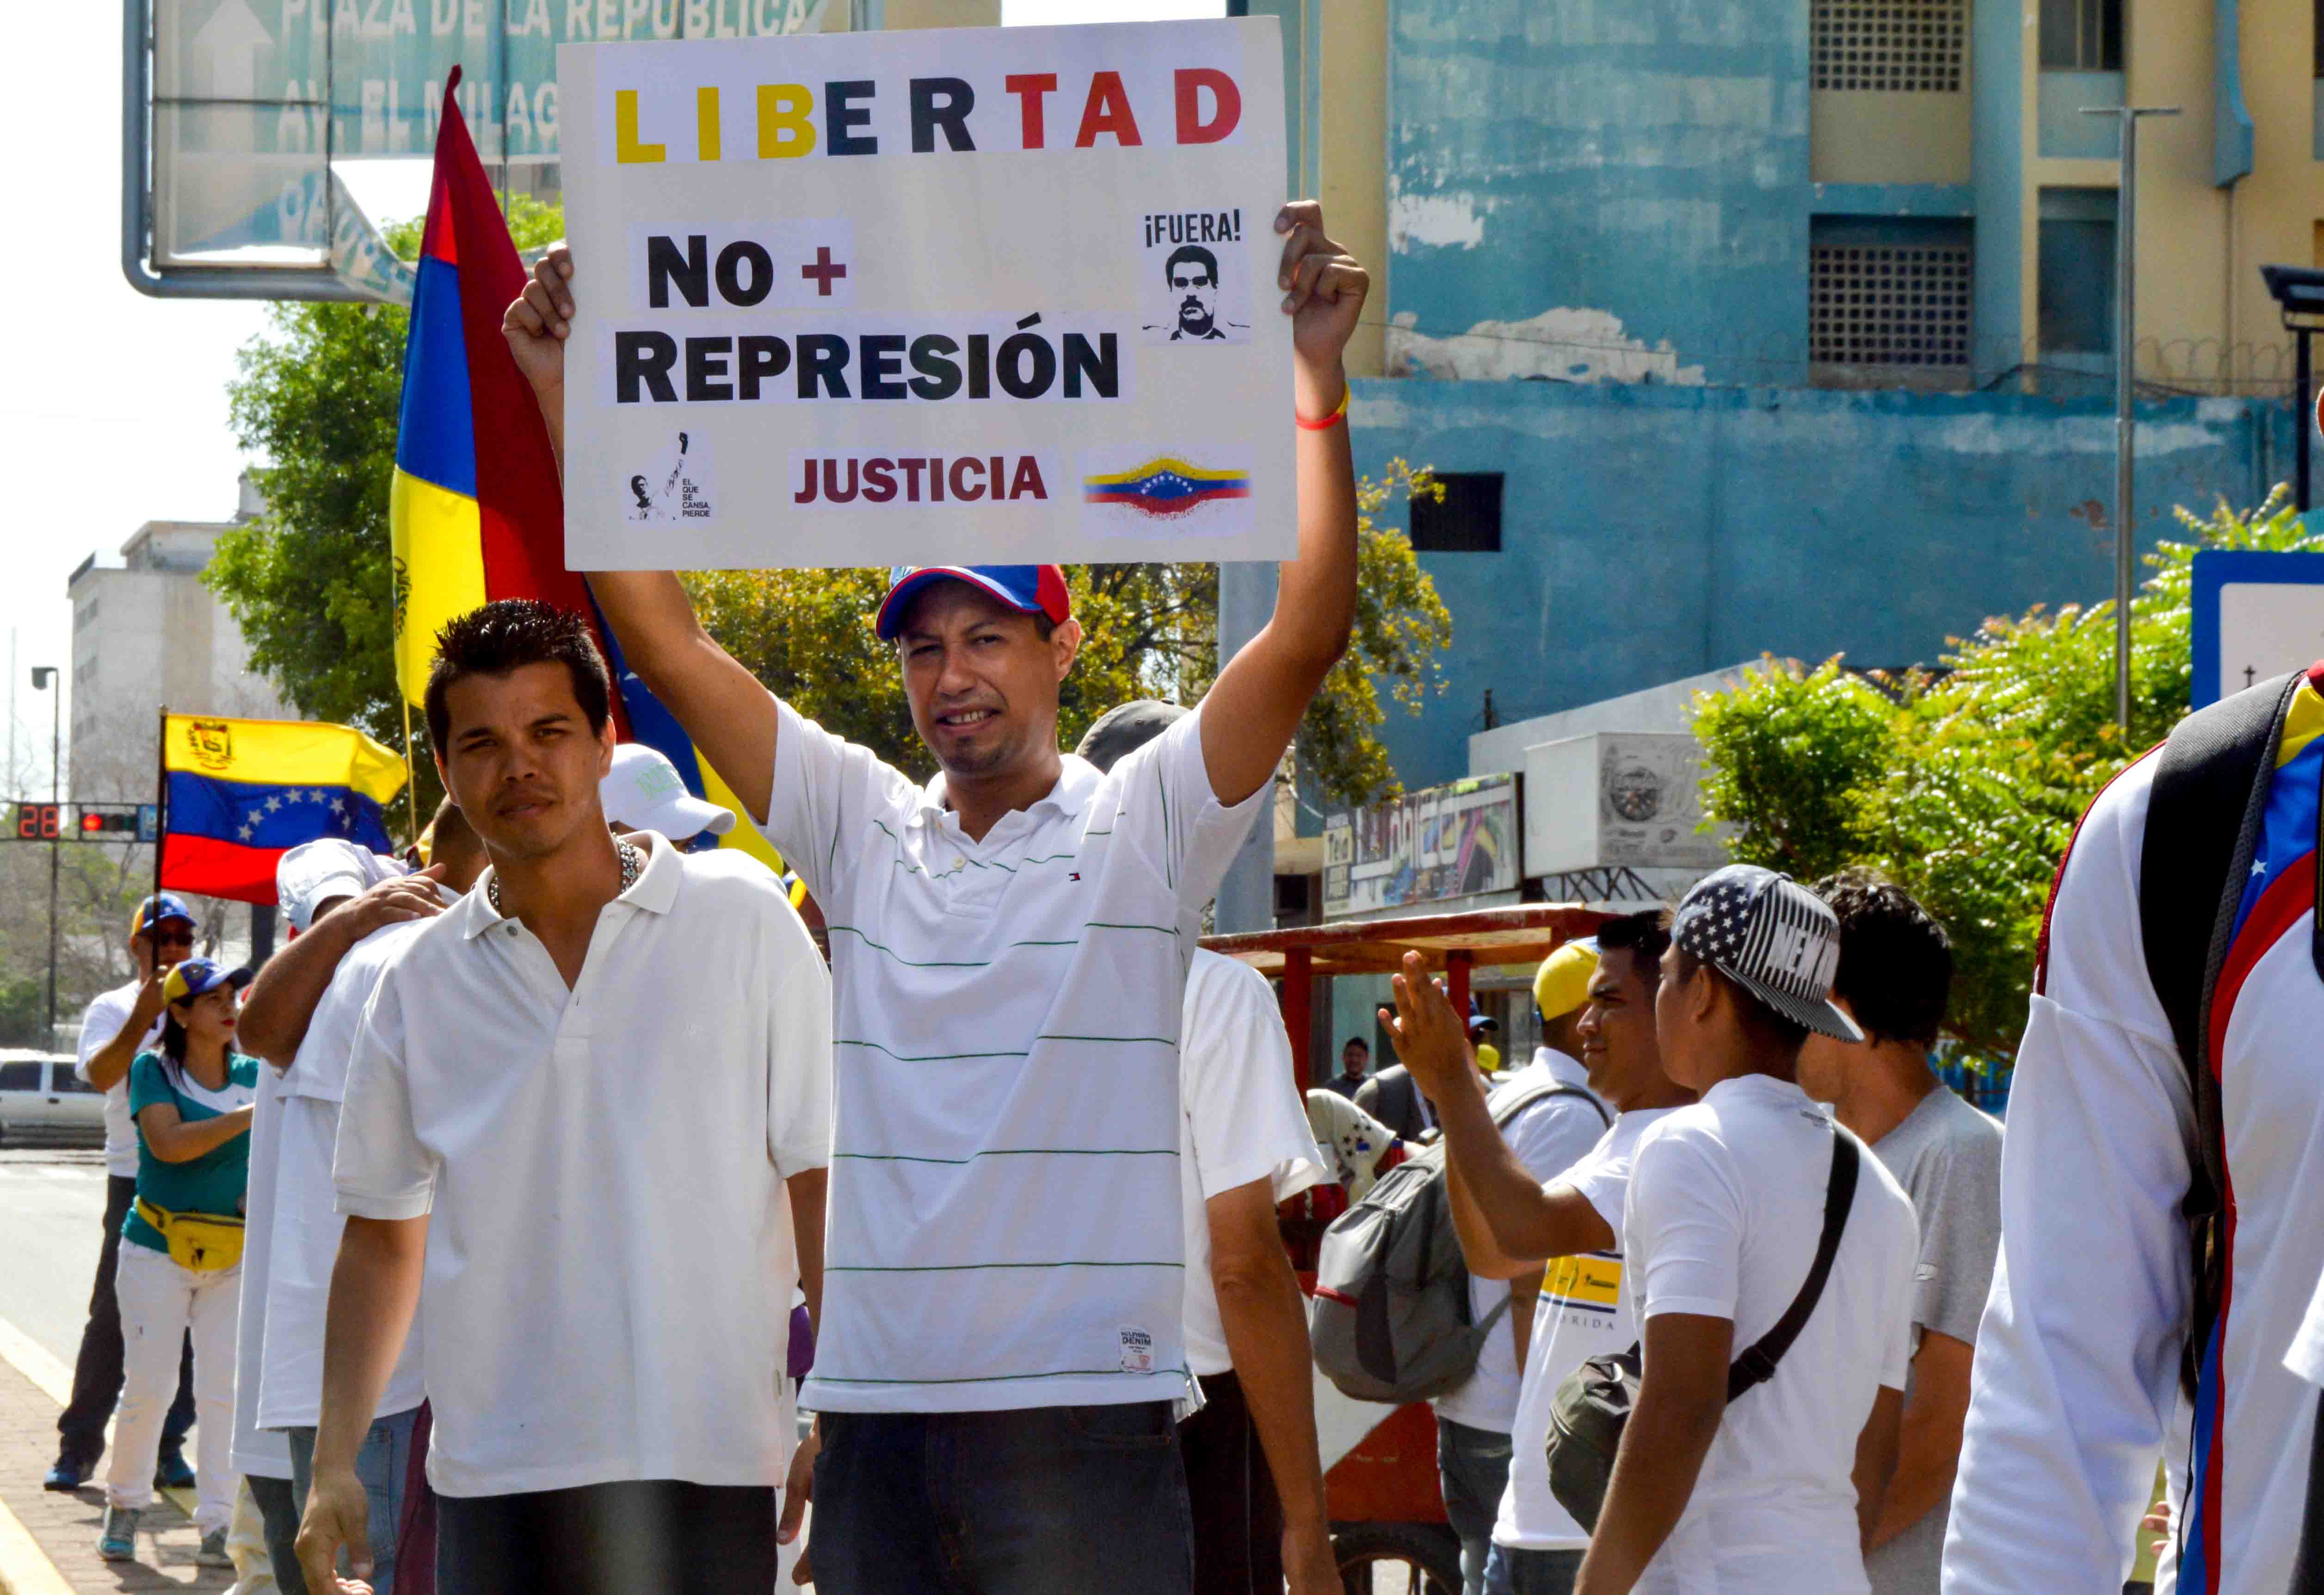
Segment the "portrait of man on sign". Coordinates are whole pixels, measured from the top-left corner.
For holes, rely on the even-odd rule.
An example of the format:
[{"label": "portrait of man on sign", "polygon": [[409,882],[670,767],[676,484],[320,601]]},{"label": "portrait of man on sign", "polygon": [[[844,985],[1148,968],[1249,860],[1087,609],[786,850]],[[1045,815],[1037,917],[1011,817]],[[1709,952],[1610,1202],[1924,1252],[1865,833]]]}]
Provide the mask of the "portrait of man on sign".
[{"label": "portrait of man on sign", "polygon": [[1166,276],[1176,310],[1176,326],[1169,341],[1224,341],[1226,335],[1218,321],[1219,271],[1213,252],[1198,244],[1184,244],[1172,253],[1166,263]]}]

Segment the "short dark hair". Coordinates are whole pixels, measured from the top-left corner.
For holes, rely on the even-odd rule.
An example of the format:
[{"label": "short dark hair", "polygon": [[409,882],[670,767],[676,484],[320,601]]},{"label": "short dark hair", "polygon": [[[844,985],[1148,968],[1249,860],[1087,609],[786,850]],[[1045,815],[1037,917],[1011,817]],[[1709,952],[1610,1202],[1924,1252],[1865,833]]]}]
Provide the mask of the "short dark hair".
[{"label": "short dark hair", "polygon": [[1609,920],[1600,926],[1595,936],[1600,950],[1625,950],[1631,954],[1634,964],[1651,985],[1658,977],[1662,957],[1671,945],[1665,915],[1660,910],[1647,910]]},{"label": "short dark hair", "polygon": [[1212,284],[1215,285],[1221,281],[1216,259],[1213,252],[1200,245],[1189,244],[1176,248],[1165,262],[1165,284],[1171,284],[1176,266],[1183,261],[1198,263],[1205,268]]},{"label": "short dark hair", "polygon": [[1360,1046],[1364,1048],[1367,1052],[1370,1051],[1369,1039],[1360,1036],[1350,1036],[1343,1044],[1342,1048],[1343,1053],[1347,1046]]},{"label": "short dark hair", "polygon": [[1736,1000],[1739,1024],[1755,1043],[1796,1056],[1810,1034],[1809,1027],[1777,1011],[1725,973],[1675,945],[1671,949],[1671,977],[1675,983],[1682,985],[1691,980],[1698,968],[1707,969],[1712,979],[1725,985]]},{"label": "short dark hair", "polygon": [[1873,871],[1859,868],[1842,871],[1817,882],[1813,890],[1832,909],[1840,924],[1840,949],[1833,994],[1845,1000],[1868,1040],[1903,1042],[1926,1048],[1933,1045],[1946,1018],[1954,958],[1947,933],[1904,889]]},{"label": "short dark hair", "polygon": [[425,711],[431,741],[438,752],[448,756],[449,722],[447,696],[450,685],[475,674],[505,678],[524,666],[548,662],[564,663],[570,676],[574,693],[593,733],[601,733],[611,714],[611,680],[605,663],[582,616],[532,599],[508,599],[491,602],[449,621],[437,634],[438,650],[425,690]]}]

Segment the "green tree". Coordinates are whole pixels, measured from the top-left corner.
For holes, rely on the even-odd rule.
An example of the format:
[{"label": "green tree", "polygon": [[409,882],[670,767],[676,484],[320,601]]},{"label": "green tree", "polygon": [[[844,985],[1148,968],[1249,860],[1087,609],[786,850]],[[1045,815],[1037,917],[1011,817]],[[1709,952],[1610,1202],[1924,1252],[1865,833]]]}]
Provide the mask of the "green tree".
[{"label": "green tree", "polygon": [[[242,446],[266,463],[253,471],[268,507],[256,521],[224,535],[206,578],[226,603],[252,646],[253,661],[304,715],[357,726],[390,747],[401,746],[405,721],[392,671],[393,618],[388,515],[408,313],[395,306],[296,303],[274,307],[267,333],[244,349],[228,396]],[[777,570],[707,574],[688,580],[710,631],[763,680],[816,718],[911,770],[924,765],[890,655],[878,645],[869,623],[884,580],[878,570]],[[1451,618],[1402,533],[1374,523],[1391,501],[1442,492],[1399,459],[1360,489],[1359,616],[1351,652],[1328,680],[1300,733],[1303,767],[1330,796],[1359,803],[1398,789],[1378,731],[1391,703],[1415,715],[1443,685],[1437,659],[1451,639]],[[1062,733],[1071,739],[1113,703],[1145,695],[1192,703],[1215,674],[1216,566],[1099,565],[1068,571],[1090,641],[1065,690]],[[512,237],[525,249],[562,235],[562,211],[519,198],[510,216]],[[412,724],[417,798],[423,816],[440,796],[422,723]],[[400,256],[417,258],[420,229],[409,224],[386,232]]]},{"label": "green tree", "polygon": [[1947,926],[1958,966],[1949,1031],[1972,1057],[2006,1057],[2022,1037],[2036,943],[2053,872],[2082,811],[2137,751],[2158,742],[2186,711],[2190,688],[2191,560],[2200,548],[2317,551],[2324,541],[2305,530],[2281,487],[2258,510],[2240,515],[2222,502],[2208,520],[2176,512],[2190,540],[2164,542],[2147,559],[2151,573],[2132,602],[2132,711],[2127,733],[2115,722],[2112,603],[1991,619],[1943,658],[1946,673],[1868,680],[1843,673],[1837,659],[1813,669],[1770,659],[1728,692],[1697,697],[1696,729],[1705,746],[1705,813],[1731,825],[1730,853],[1812,880],[1844,864],[1870,865],[1900,882]]}]

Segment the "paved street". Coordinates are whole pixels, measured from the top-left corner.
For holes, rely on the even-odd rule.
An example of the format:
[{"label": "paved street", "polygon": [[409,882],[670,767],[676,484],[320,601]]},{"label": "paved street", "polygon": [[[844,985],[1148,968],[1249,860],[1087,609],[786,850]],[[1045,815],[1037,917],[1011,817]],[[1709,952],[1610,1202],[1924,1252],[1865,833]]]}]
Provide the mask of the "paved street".
[{"label": "paved street", "polygon": [[95,1149],[9,1148],[0,1148],[0,1317],[69,1368],[75,1355],[101,1240],[98,1230],[106,1194],[102,1154]]}]

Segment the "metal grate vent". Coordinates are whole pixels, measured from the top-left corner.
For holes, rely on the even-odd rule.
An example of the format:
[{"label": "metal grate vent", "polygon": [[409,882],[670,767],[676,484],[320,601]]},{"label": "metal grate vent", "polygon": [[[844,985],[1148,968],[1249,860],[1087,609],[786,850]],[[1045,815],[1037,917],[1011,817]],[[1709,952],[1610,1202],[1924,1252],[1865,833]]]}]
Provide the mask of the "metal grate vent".
[{"label": "metal grate vent", "polygon": [[1973,252],[1963,246],[1821,245],[1812,248],[1811,360],[1820,364],[1938,368],[1966,367],[1969,363]]},{"label": "metal grate vent", "polygon": [[1812,69],[1813,86],[1818,90],[1957,93],[1962,91],[1967,29],[1967,0],[1814,0],[1812,16]]}]

